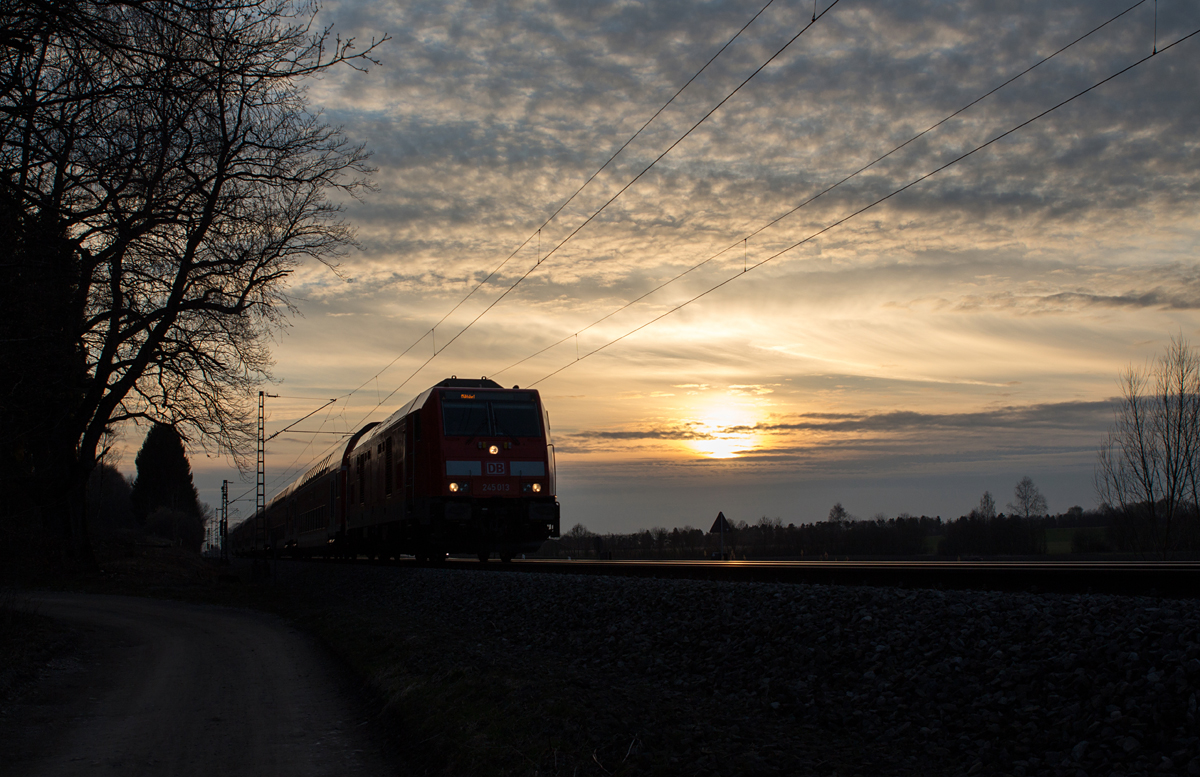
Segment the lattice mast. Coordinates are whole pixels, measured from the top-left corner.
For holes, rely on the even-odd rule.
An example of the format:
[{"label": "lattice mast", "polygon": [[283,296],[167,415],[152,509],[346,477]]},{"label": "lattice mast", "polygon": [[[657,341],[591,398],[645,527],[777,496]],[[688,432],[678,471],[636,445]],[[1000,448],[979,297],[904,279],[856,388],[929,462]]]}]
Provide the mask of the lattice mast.
[{"label": "lattice mast", "polygon": [[228,561],[229,557],[228,548],[228,507],[229,503],[228,492],[228,480],[223,480],[221,491],[221,507],[219,529],[220,553],[222,561]]},{"label": "lattice mast", "polygon": [[266,531],[265,508],[266,499],[265,468],[265,391],[259,391],[258,398],[256,462],[256,494],[254,550],[266,549]]}]

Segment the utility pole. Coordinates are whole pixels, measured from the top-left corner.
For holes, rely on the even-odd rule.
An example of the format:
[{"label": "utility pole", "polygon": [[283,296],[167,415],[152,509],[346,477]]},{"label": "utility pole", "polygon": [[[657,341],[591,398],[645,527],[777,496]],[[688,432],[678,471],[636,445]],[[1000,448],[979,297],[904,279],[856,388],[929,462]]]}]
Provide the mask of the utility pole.
[{"label": "utility pole", "polygon": [[254,551],[266,548],[265,495],[265,391],[258,391],[257,433],[256,458],[256,493]]},{"label": "utility pole", "polygon": [[[255,569],[261,569],[257,551],[261,551],[263,555],[262,563],[270,565],[270,561],[266,557],[268,542],[268,530],[266,514],[265,453],[265,397],[277,398],[278,396],[259,391],[258,404],[258,411],[256,465],[256,504],[254,520],[255,526],[254,552],[256,550]],[[271,574],[273,570],[268,568],[260,571]]]},{"label": "utility pole", "polygon": [[219,529],[220,554],[222,561],[227,562],[229,559],[227,539],[228,533],[228,480],[223,480],[221,491],[221,513]]}]

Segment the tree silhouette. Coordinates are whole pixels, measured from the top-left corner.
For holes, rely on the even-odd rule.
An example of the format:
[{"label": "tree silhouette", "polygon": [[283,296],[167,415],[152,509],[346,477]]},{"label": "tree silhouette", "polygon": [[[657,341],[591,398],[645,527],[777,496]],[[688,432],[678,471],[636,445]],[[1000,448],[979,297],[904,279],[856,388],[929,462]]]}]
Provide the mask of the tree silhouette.
[{"label": "tree silhouette", "polygon": [[990,520],[996,517],[995,502],[990,492],[985,490],[977,507],[970,512],[970,517],[981,518],[985,520]]},{"label": "tree silhouette", "polygon": [[172,539],[182,540],[184,544],[197,550],[203,537],[203,517],[182,439],[173,426],[156,424],[151,427],[136,458],[137,477],[133,485],[131,500],[135,516],[147,529]]},{"label": "tree silhouette", "polygon": [[1114,409],[1114,424],[1099,450],[1095,478],[1096,489],[1104,509],[1111,515],[1118,543],[1126,547],[1159,553],[1165,558],[1172,550],[1200,545],[1200,522],[1196,513],[1200,500],[1200,356],[1182,337],[1172,338],[1164,354],[1146,370],[1130,367],[1119,376],[1122,394]]},{"label": "tree silhouette", "polygon": [[1026,519],[1036,516],[1041,516],[1047,513],[1047,502],[1030,477],[1026,476],[1019,481],[1014,490],[1014,501],[1007,504],[1010,514],[1014,514]]},{"label": "tree silhouette", "polygon": [[57,545],[89,558],[84,493],[106,434],[125,420],[146,419],[181,427],[196,441],[243,458],[253,447],[253,392],[270,367],[269,336],[290,310],[283,283],[299,262],[311,258],[329,262],[353,241],[329,192],[351,193],[366,183],[366,154],[307,107],[305,82],[341,64],[361,69],[370,63],[375,42],[362,50],[314,25],[317,7],[299,0],[81,0],[65,3],[0,0],[0,318],[0,337],[36,358],[5,358],[26,373],[0,383],[0,475],[20,477],[40,497],[43,522],[60,534]]}]

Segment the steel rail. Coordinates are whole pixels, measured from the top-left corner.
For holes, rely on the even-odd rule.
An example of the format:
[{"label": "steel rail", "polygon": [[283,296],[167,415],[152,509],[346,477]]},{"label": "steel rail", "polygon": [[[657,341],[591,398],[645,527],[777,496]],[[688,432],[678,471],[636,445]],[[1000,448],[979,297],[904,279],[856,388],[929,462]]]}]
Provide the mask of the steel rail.
[{"label": "steel rail", "polygon": [[509,564],[449,558],[443,568],[480,571],[625,576],[803,584],[865,585],[909,588],[1070,593],[1097,593],[1191,599],[1200,596],[1200,562],[1188,561],[1151,562],[1147,561],[903,561],[745,561],[561,560],[541,559],[515,560]]}]

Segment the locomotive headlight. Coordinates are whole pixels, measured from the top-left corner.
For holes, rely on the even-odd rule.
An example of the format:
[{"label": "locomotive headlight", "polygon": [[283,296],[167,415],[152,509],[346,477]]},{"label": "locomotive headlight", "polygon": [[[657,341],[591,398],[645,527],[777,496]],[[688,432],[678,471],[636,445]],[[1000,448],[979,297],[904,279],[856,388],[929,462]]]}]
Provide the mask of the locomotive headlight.
[{"label": "locomotive headlight", "polygon": [[535,493],[540,493],[542,489],[541,484],[536,482],[532,484],[532,491]]},{"label": "locomotive headlight", "polygon": [[488,450],[490,454],[494,455],[498,454],[499,450],[498,445],[492,444]]},{"label": "locomotive headlight", "polygon": [[457,493],[460,489],[460,485],[456,482],[451,482],[449,485],[449,490],[453,493]]}]

